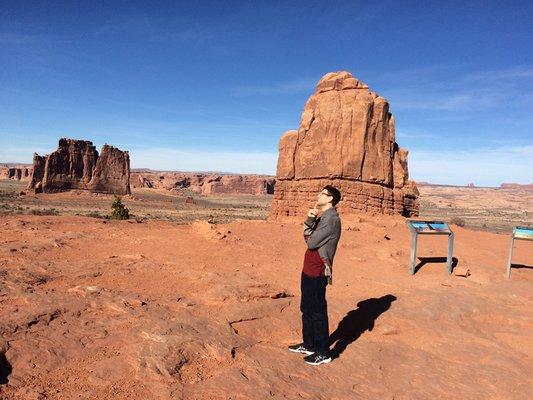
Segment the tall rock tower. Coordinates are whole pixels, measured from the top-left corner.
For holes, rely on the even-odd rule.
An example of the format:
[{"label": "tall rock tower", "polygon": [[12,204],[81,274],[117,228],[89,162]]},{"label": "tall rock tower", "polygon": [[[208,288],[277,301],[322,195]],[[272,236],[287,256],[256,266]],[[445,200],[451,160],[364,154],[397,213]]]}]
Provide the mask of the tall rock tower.
[{"label": "tall rock tower", "polygon": [[270,212],[271,220],[303,215],[315,202],[317,193],[328,183],[339,188],[344,198],[338,206],[340,213],[361,212],[371,212],[409,216],[417,215],[419,207],[417,199],[419,193],[414,182],[408,180],[407,150],[399,148],[395,140],[394,118],[389,112],[388,101],[369,90],[367,85],[355,78],[347,71],[327,73],[318,83],[315,92],[306,102],[298,131],[288,131],[280,139],[274,198]]},{"label": "tall rock tower", "polygon": [[78,140],[65,138],[60,138],[57,150],[46,156],[40,156],[34,153],[32,177],[28,187],[38,192],[55,192],[73,189],[86,190],[93,192],[111,193],[119,195],[130,194],[130,166],[129,153],[104,144],[100,156],[91,141]]}]

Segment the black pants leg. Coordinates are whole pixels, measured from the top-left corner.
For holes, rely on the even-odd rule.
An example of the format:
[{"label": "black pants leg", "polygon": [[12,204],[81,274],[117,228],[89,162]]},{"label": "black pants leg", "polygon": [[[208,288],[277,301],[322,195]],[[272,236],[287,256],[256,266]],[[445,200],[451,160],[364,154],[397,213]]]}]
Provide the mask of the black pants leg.
[{"label": "black pants leg", "polygon": [[303,339],[304,344],[307,348],[312,349],[321,354],[329,355],[329,331],[326,296],[327,277],[310,277],[302,273],[301,282],[301,303],[300,308],[302,313]]}]

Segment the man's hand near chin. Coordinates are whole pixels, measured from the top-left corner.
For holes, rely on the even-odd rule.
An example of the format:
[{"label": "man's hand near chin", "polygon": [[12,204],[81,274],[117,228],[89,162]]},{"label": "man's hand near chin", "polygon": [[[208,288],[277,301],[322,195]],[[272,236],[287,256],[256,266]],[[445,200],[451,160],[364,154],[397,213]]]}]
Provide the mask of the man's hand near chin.
[{"label": "man's hand near chin", "polygon": [[309,209],[307,215],[307,216],[311,218],[315,218],[317,217],[319,212],[317,203],[314,207],[314,208]]}]

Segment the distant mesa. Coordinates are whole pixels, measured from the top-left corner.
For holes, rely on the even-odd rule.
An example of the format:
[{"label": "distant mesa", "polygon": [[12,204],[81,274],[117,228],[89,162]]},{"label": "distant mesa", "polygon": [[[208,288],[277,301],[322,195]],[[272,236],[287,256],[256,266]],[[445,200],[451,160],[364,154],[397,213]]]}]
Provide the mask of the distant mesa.
[{"label": "distant mesa", "polygon": [[236,175],[230,174],[204,173],[166,172],[146,171],[140,171],[131,173],[131,183],[133,187],[164,189],[168,190],[185,189],[204,195],[229,194],[236,194],[265,195],[274,193],[275,178],[271,176],[257,175]]},{"label": "distant mesa", "polygon": [[439,187],[460,188],[480,188],[473,183],[471,183],[467,184],[467,186],[461,185],[448,184],[438,183],[434,183],[423,181],[416,181],[416,185],[418,188],[423,187],[429,186],[430,187]]},{"label": "distant mesa", "polygon": [[0,179],[10,179],[20,181],[28,181],[30,180],[33,169],[32,165],[16,164],[0,164]]},{"label": "distant mesa", "polygon": [[33,171],[30,182],[29,188],[39,192],[49,193],[74,189],[87,190],[91,192],[110,193],[120,195],[130,194],[130,163],[128,151],[122,151],[105,143],[99,155],[91,141],[78,140],[63,138],[59,140],[59,149],[48,155],[42,157],[35,153],[33,161]]},{"label": "distant mesa", "polygon": [[358,80],[347,71],[328,73],[320,79],[314,93],[305,104],[298,130],[288,131],[280,139],[274,199],[269,218],[274,219],[303,215],[315,202],[317,193],[328,183],[339,188],[344,198],[337,208],[344,214],[360,211],[415,216],[419,213],[418,191],[416,184],[408,179],[407,150],[401,149],[395,141],[395,124],[387,101],[369,90],[367,85]]},{"label": "distant mesa", "polygon": [[520,189],[533,190],[533,183],[529,184],[508,183],[502,183],[500,186],[501,189]]},{"label": "distant mesa", "polygon": [[460,185],[447,184],[431,183],[423,181],[417,181],[416,183],[417,187],[422,187],[426,186],[435,187],[439,187],[462,188],[483,188],[502,189],[506,189],[525,190],[530,191],[528,190],[533,190],[533,183],[529,184],[507,183],[502,183],[499,187],[487,186],[477,186],[473,183],[466,184],[468,186]]}]

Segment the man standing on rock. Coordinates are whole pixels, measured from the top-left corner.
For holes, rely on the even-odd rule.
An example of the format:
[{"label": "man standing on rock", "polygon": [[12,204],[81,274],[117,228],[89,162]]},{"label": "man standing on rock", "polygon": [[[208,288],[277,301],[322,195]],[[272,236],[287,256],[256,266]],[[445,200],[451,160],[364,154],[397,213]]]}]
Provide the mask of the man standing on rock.
[{"label": "man standing on rock", "polygon": [[326,295],[326,286],[332,283],[332,264],[341,232],[341,224],[339,216],[335,207],[342,197],[339,190],[328,184],[319,194],[314,208],[309,210],[304,225],[304,237],[308,248],[304,257],[304,263],[301,278],[301,302],[303,343],[289,346],[291,352],[306,354],[305,362],[312,365],[317,365],[331,362],[332,360],[329,349],[329,332]]}]

